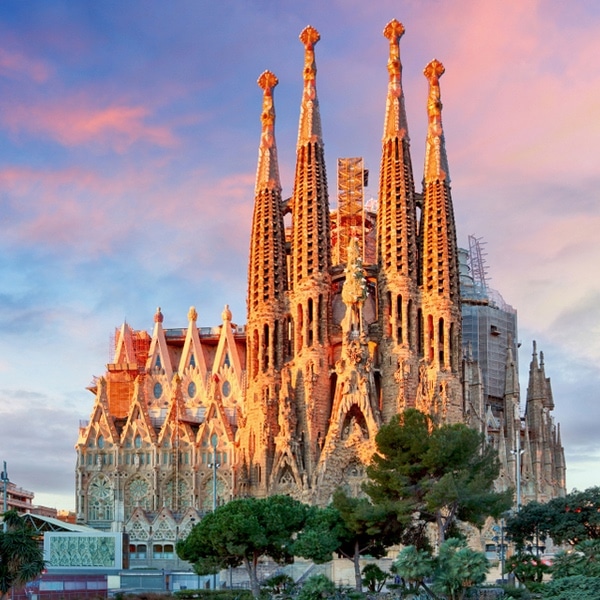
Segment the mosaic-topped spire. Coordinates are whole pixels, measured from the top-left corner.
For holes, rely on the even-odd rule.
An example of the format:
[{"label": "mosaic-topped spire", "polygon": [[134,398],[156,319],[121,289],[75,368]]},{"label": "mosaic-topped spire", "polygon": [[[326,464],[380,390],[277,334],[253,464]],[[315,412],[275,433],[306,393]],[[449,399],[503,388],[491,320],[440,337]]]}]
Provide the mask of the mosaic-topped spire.
[{"label": "mosaic-topped spire", "polygon": [[257,192],[261,189],[281,189],[277,156],[276,144],[274,130],[275,119],[274,96],[274,89],[278,82],[277,77],[271,72],[267,70],[262,73],[257,82],[259,86],[263,91],[263,104],[261,118],[262,125],[256,181],[255,188]]},{"label": "mosaic-topped spire", "polygon": [[305,55],[303,75],[304,82],[298,138],[298,146],[310,142],[314,142],[321,141],[322,135],[321,123],[316,88],[316,75],[317,71],[315,59],[314,46],[320,40],[320,36],[317,30],[308,25],[301,33],[299,38],[305,47]]},{"label": "mosaic-topped spire", "polygon": [[445,69],[442,63],[435,59],[427,65],[423,72],[429,83],[429,94],[427,106],[429,124],[427,134],[424,178],[424,182],[432,182],[437,180],[450,182],[449,173],[442,122],[442,106],[439,79],[444,73]]},{"label": "mosaic-topped spire", "polygon": [[249,322],[252,322],[256,311],[267,303],[272,311],[271,301],[280,301],[287,284],[287,275],[285,249],[285,236],[280,182],[274,129],[275,113],[273,98],[273,91],[278,82],[277,78],[271,71],[265,71],[260,76],[257,83],[263,91],[263,103],[261,117],[262,124],[258,160],[253,221],[250,248],[248,300]]},{"label": "mosaic-topped spire", "polygon": [[403,91],[402,84],[402,66],[400,58],[399,42],[405,31],[404,26],[395,19],[388,23],[384,29],[383,34],[390,42],[390,46],[389,57],[387,66],[389,74],[389,78],[383,139],[397,136],[403,138],[408,138],[408,130]]}]

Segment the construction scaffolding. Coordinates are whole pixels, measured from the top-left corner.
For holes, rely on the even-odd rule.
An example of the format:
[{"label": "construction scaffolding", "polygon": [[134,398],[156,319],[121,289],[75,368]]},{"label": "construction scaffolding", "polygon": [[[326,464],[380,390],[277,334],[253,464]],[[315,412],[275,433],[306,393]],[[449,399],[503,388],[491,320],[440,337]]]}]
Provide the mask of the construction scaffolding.
[{"label": "construction scaffolding", "polygon": [[354,236],[358,241],[363,261],[365,260],[364,251],[365,245],[364,208],[364,188],[368,182],[368,171],[364,167],[363,159],[359,157],[353,158],[339,158],[337,169],[338,195],[338,207],[335,225],[334,254],[334,264],[343,264],[347,263],[347,251],[350,241]]}]

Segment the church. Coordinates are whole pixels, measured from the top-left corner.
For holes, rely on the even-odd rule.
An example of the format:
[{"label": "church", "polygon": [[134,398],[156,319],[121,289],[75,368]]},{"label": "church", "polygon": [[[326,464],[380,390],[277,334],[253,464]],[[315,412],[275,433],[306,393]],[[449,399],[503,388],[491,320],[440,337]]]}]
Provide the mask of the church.
[{"label": "church", "polygon": [[76,503],[78,521],[102,530],[127,531],[131,541],[131,565],[173,566],[175,541],[185,537],[202,514],[235,497],[287,494],[308,503],[326,504],[338,486],[358,495],[380,425],[410,406],[427,413],[438,423],[464,422],[482,432],[499,453],[503,472],[496,485],[518,489],[517,504],[564,495],[566,467],[559,429],[552,416],[554,402],[542,355],[534,345],[525,404],[522,408],[518,376],[516,312],[487,286],[478,240],[471,237],[469,250],[458,249],[443,126],[440,80],[445,68],[435,59],[424,68],[429,93],[424,107],[428,121],[422,189],[415,188],[402,81],[400,46],[404,26],[394,19],[383,30],[389,47],[387,96],[385,109],[377,202],[364,203],[363,191],[368,175],[360,158],[339,158],[337,166],[338,195],[335,209],[330,204],[317,88],[315,47],[321,36],[310,26],[299,35],[304,48],[303,80],[293,189],[288,199],[281,191],[276,141],[274,90],[279,80],[267,70],[257,80],[263,96],[257,172],[249,253],[246,325],[239,325],[226,305],[219,326],[200,326],[194,306],[175,328],[158,308],[151,333],[125,323],[116,331],[113,360],[89,388],[95,397],[89,421],[80,428],[77,444]]}]

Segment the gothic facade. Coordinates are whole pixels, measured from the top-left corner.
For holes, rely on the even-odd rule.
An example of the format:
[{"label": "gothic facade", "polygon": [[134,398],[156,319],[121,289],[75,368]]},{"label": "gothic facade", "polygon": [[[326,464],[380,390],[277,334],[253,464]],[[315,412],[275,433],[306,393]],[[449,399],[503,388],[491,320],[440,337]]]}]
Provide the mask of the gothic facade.
[{"label": "gothic facade", "polygon": [[[352,208],[352,201],[340,200],[336,212],[330,208],[316,80],[315,48],[320,34],[310,26],[299,35],[305,51],[294,186],[289,201],[282,195],[275,138],[274,74],[267,71],[257,80],[264,96],[249,257],[246,326],[236,325],[227,306],[218,327],[198,327],[196,309],[189,310],[186,327],[166,328],[161,310],[156,311],[152,334],[123,325],[116,333],[114,359],[89,389],[96,397],[89,422],[81,428],[77,445],[77,511],[79,520],[99,528],[129,531],[133,549],[161,559],[173,551],[173,541],[184,536],[201,513],[234,497],[285,493],[307,502],[325,504],[339,485],[358,494],[366,465],[375,450],[374,439],[380,425],[409,406],[430,413],[437,422],[466,422],[484,432],[499,449],[504,469],[499,486],[515,485],[520,471],[524,497],[542,499],[565,493],[565,467],[560,438],[552,419],[553,400],[542,362],[533,354],[525,417],[521,419],[514,342],[504,331],[504,392],[491,394],[484,384],[487,371],[473,358],[472,344],[462,346],[461,273],[443,128],[440,80],[445,68],[435,59],[424,70],[429,89],[426,107],[428,126],[422,191],[415,190],[402,82],[399,42],[405,28],[394,19],[383,30],[389,44],[388,81],[377,206]],[[289,212],[292,226],[286,227],[284,219]]]}]

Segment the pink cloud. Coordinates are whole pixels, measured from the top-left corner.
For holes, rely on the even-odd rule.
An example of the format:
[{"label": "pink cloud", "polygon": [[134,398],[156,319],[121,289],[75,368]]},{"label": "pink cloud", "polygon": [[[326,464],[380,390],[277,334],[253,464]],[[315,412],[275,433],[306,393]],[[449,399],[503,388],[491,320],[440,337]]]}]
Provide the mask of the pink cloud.
[{"label": "pink cloud", "polygon": [[29,58],[19,53],[13,52],[0,48],[0,75],[14,79],[18,79],[24,77],[32,80],[37,83],[41,83],[47,81],[50,75],[50,68],[42,61]]},{"label": "pink cloud", "polygon": [[0,117],[6,126],[15,132],[24,131],[31,134],[48,136],[66,146],[76,146],[93,143],[99,143],[110,147],[121,154],[135,143],[144,142],[163,147],[170,147],[176,144],[176,139],[172,131],[166,126],[152,125],[148,122],[152,111],[146,106],[132,106],[116,103],[101,107],[96,106],[86,98],[81,95],[77,98],[63,100],[59,103],[42,105],[28,105],[22,104],[4,112]]}]

